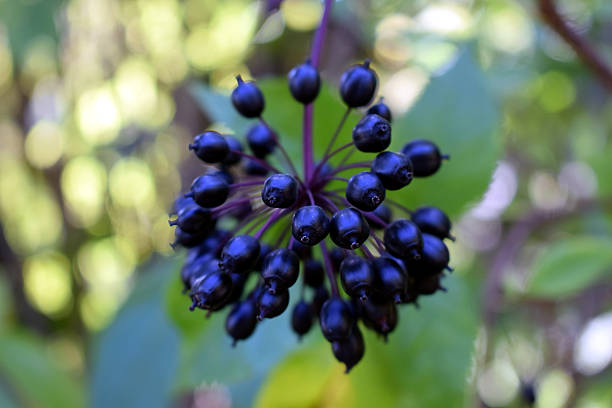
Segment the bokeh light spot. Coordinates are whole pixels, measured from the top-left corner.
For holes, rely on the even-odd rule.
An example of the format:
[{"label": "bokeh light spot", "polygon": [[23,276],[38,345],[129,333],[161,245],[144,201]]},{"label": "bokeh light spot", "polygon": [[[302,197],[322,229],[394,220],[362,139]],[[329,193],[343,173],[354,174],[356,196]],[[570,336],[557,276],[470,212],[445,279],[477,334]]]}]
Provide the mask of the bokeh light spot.
[{"label": "bokeh light spot", "polygon": [[44,313],[52,316],[66,311],[72,300],[70,263],[66,257],[59,253],[55,252],[48,252],[27,257],[23,266],[23,272],[24,290],[29,302],[39,310]]},{"label": "bokeh light spot", "polygon": [[60,126],[53,122],[47,121],[42,121],[38,123],[29,131],[25,141],[25,155],[29,162],[34,166],[42,169],[50,167],[56,163],[62,155],[64,144],[64,138],[63,131]]}]

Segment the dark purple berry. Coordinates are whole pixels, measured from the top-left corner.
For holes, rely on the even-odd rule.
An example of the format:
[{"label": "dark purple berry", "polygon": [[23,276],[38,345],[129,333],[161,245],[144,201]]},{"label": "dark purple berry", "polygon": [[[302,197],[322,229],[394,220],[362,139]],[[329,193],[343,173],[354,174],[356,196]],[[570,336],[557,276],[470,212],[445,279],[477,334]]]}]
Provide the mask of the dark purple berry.
[{"label": "dark purple berry", "polygon": [[247,273],[251,267],[255,265],[260,252],[260,245],[257,239],[248,235],[237,235],[230,239],[225,245],[221,253],[221,260],[219,264],[222,269],[229,272],[240,273]]},{"label": "dark purple berry", "polygon": [[255,266],[255,270],[260,271],[263,269],[263,265],[265,257],[274,250],[274,248],[268,244],[264,243],[260,243],[260,253]]},{"label": "dark purple berry", "polygon": [[431,295],[440,290],[446,290],[442,285],[441,287],[440,281],[443,275],[439,274],[438,275],[422,276],[417,278],[415,282],[415,286],[414,290],[417,294],[422,295]]},{"label": "dark purple berry", "polygon": [[223,161],[223,165],[231,166],[239,163],[241,159],[241,155],[234,152],[242,152],[243,148],[241,142],[237,139],[231,136],[226,136],[226,140],[230,151],[229,152]]},{"label": "dark purple berry", "polygon": [[301,243],[297,240],[293,240],[290,246],[290,249],[294,251],[298,256],[301,259],[306,259],[311,257],[312,251],[312,247],[308,245],[305,245]]},{"label": "dark purple berry", "polygon": [[247,159],[245,164],[244,166],[244,170],[247,175],[256,176],[265,176],[269,173],[269,169],[256,161],[251,159]]},{"label": "dark purple berry", "polygon": [[304,261],[304,283],[308,286],[313,288],[317,288],[324,284],[325,274],[324,268],[322,263],[318,260],[313,258],[309,258]]},{"label": "dark purple berry", "polygon": [[372,172],[376,174],[381,181],[386,190],[397,190],[409,185],[413,178],[412,167],[411,161],[403,154],[389,151],[385,151],[378,154],[372,164]]},{"label": "dark purple berry", "polygon": [[214,225],[210,211],[195,204],[191,206],[183,208],[178,212],[176,220],[168,221],[171,226],[176,225],[186,232],[198,234],[199,233],[208,232]]},{"label": "dark purple berry", "polygon": [[255,83],[250,81],[246,82],[243,81],[240,75],[236,76],[237,86],[233,91],[231,95],[231,100],[233,105],[238,112],[245,117],[250,118],[259,117],[263,111],[265,106],[264,98],[262,93]]},{"label": "dark purple berry", "polygon": [[234,178],[230,172],[227,169],[223,168],[219,170],[216,169],[212,171],[207,172],[206,174],[209,175],[214,175],[218,176],[222,178],[230,185],[234,183]]},{"label": "dark purple berry", "polygon": [[436,207],[430,206],[422,207],[413,212],[410,219],[417,225],[422,232],[434,235],[441,239],[447,238],[454,239],[450,234],[451,226],[451,222],[447,215],[443,211]]},{"label": "dark purple berry", "polygon": [[265,124],[259,123],[250,128],[246,136],[249,147],[255,156],[261,159],[265,159],[267,155],[271,154],[275,150],[276,144],[276,136],[272,130],[267,126]]},{"label": "dark purple berry", "polygon": [[360,247],[366,241],[369,236],[370,230],[369,226],[366,220],[358,210],[351,208],[345,208],[336,212],[331,219],[330,228],[330,237],[335,244],[342,248],[354,250]]},{"label": "dark purple berry", "polygon": [[352,133],[353,141],[357,149],[363,152],[374,153],[381,152],[387,148],[391,142],[391,126],[385,119],[377,115],[367,115],[361,119],[354,128]]},{"label": "dark purple berry", "polygon": [[330,221],[324,210],[320,207],[315,205],[300,207],[294,214],[292,222],[292,234],[294,238],[304,245],[314,246],[324,239],[328,234],[330,225]]},{"label": "dark purple berry", "polygon": [[392,212],[389,206],[382,203],[373,211],[365,216],[370,226],[375,229],[383,229],[386,225],[390,223],[392,218]]},{"label": "dark purple berry", "polygon": [[346,189],[346,197],[349,203],[361,210],[368,212],[375,210],[383,201],[386,193],[383,185],[379,178],[374,173],[368,172],[363,172],[353,175],[348,181]]},{"label": "dark purple berry", "polygon": [[393,259],[386,257],[380,257],[373,260],[373,266],[376,273],[376,281],[378,290],[384,294],[387,299],[392,300],[396,303],[401,303],[404,294],[407,286],[407,277],[400,265],[397,264]]},{"label": "dark purple berry", "polygon": [[334,341],[332,344],[332,351],[337,360],[345,364],[346,368],[344,373],[348,373],[362,358],[365,352],[365,344],[361,332],[357,326],[355,326],[352,331],[349,337],[340,341]]},{"label": "dark purple berry", "polygon": [[[230,277],[232,280],[232,291],[226,303],[234,303],[240,300],[244,291],[244,288],[249,277],[248,273],[244,274],[240,273],[229,273]],[[216,260],[217,266],[218,268],[218,260]]]},{"label": "dark purple berry", "polygon": [[189,251],[188,256],[181,270],[180,275],[182,281],[184,285],[184,290],[189,291],[192,287],[195,281],[200,278],[205,274],[208,273],[207,266],[209,262],[217,262],[212,254],[207,254],[199,255],[197,248],[194,248]]},{"label": "dark purple berry", "polygon": [[320,89],[320,77],[316,68],[311,65],[309,61],[305,63],[295,67],[289,72],[288,76],[289,88],[292,95],[295,99],[303,104],[308,104],[314,101],[318,94]]},{"label": "dark purple berry", "polygon": [[362,304],[362,319],[366,326],[367,326],[376,332],[382,335],[386,342],[387,335],[393,331],[396,327],[398,322],[398,314],[396,305],[392,302],[378,303],[369,300]]},{"label": "dark purple berry", "polygon": [[383,98],[381,96],[378,103],[374,105],[373,105],[367,110],[367,114],[374,114],[378,115],[382,117],[390,123],[391,123],[392,119],[392,115],[391,111],[387,105],[383,102]]},{"label": "dark purple berry", "polygon": [[311,305],[307,303],[303,300],[300,300],[293,308],[291,325],[293,330],[300,338],[307,333],[310,329],[312,325],[314,316],[313,311]]},{"label": "dark purple berry", "polygon": [[194,282],[190,294],[193,303],[190,309],[192,310],[196,307],[208,310],[216,310],[225,305],[226,300],[229,298],[232,288],[232,280],[229,274],[217,270],[211,273],[207,273]]},{"label": "dark purple berry", "polygon": [[312,303],[312,308],[315,315],[317,318],[320,314],[320,312],[323,305],[330,297],[329,292],[326,287],[322,285],[322,286],[316,288],[311,305]]},{"label": "dark purple berry", "polygon": [[286,289],[292,286],[297,281],[299,274],[299,259],[295,253],[291,250],[286,248],[280,248],[269,253],[264,260],[261,274],[264,279],[269,292],[273,294],[277,291]]},{"label": "dark purple berry", "polygon": [[274,174],[266,179],[261,193],[262,201],[268,206],[274,208],[288,208],[296,203],[298,192],[298,184],[294,177],[288,174]]},{"label": "dark purple berry", "polygon": [[204,240],[206,236],[206,232],[200,233],[190,233],[183,230],[180,227],[176,227],[174,233],[175,231],[175,241],[170,245],[174,248],[177,244],[187,248],[191,248],[196,246],[200,244]]},{"label": "dark purple berry", "polygon": [[195,137],[193,143],[189,145],[189,150],[193,150],[198,158],[207,163],[218,163],[224,160],[228,154],[230,149],[228,144],[226,138],[217,132],[213,131],[207,131]]},{"label": "dark purple berry", "polygon": [[272,318],[280,315],[285,311],[289,303],[289,294],[288,290],[280,290],[273,294],[266,290],[260,292],[258,299],[258,303],[259,311],[257,316],[257,320],[263,320],[263,318]]},{"label": "dark purple berry", "polygon": [[330,256],[332,265],[335,273],[338,273],[339,271],[340,266],[342,262],[346,257],[346,251],[340,248],[336,247],[334,247],[330,252]]},{"label": "dark purple berry", "polygon": [[354,325],[355,321],[351,308],[347,302],[338,297],[332,297],[324,303],[321,309],[319,317],[322,332],[325,338],[330,342],[348,338]]},{"label": "dark purple berry", "polygon": [[420,259],[420,251],[423,245],[421,233],[418,227],[411,221],[404,219],[400,219],[387,226],[384,232],[384,243],[387,250],[393,256],[403,259]]},{"label": "dark purple berry", "polygon": [[433,235],[424,233],[422,235],[423,245],[421,252],[421,259],[414,263],[421,263],[422,266],[419,271],[426,274],[433,275],[441,273],[447,267],[450,260],[449,250],[441,239]]},{"label": "dark purple berry", "polygon": [[363,64],[353,66],[343,73],[340,80],[340,93],[342,98],[346,105],[352,108],[365,106],[368,105],[374,96],[377,87],[378,81],[376,73],[369,67],[370,61],[366,60]]},{"label": "dark purple berry", "polygon": [[370,261],[364,258],[355,255],[351,255],[343,260],[340,266],[340,273],[341,283],[344,290],[348,295],[355,298],[359,298],[364,302],[367,298],[368,293],[374,284],[376,276],[374,270]]},{"label": "dark purple berry", "polygon": [[415,140],[406,144],[402,149],[402,153],[406,155],[411,162],[413,167],[413,172],[415,177],[425,177],[435,174],[440,167],[443,159],[448,159],[449,156],[441,154],[439,148],[433,142],[426,140]]},{"label": "dark purple berry", "polygon": [[227,316],[225,324],[226,331],[233,339],[233,345],[235,345],[238,340],[243,340],[251,336],[256,327],[257,321],[256,317],[257,311],[255,303],[251,300],[247,300],[241,301],[235,304]]},{"label": "dark purple berry", "polygon": [[191,186],[191,193],[195,202],[202,207],[209,208],[219,206],[225,202],[229,194],[230,189],[229,185],[225,179],[218,175],[205,174],[195,179]]}]

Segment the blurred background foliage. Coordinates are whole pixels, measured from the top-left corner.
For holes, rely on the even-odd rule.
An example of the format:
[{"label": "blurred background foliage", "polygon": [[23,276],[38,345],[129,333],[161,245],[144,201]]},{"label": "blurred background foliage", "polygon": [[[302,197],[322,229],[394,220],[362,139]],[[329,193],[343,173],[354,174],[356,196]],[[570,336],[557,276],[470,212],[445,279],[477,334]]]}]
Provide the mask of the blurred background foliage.
[{"label": "blurred background foliage", "polygon": [[[53,407],[106,406],[289,407],[527,407],[533,390],[537,407],[612,407],[612,106],[609,89],[541,18],[533,0],[343,0],[335,2],[321,69],[327,86],[315,106],[315,142],[320,153],[343,111],[335,86],[342,71],[353,62],[370,56],[381,80],[380,91],[394,112],[394,148],[417,136],[436,140],[453,159],[426,183],[416,182],[397,198],[409,205],[438,204],[453,216],[457,241],[450,247],[456,272],[444,281],[449,290],[401,313],[400,325],[387,344],[367,336],[367,355],[349,376],[344,375],[318,332],[297,343],[286,317],[265,322],[250,340],[232,348],[223,330],[224,316],[205,317],[187,311],[189,300],[180,294],[178,270],[183,253],[173,253],[167,213],[174,199],[203,168],[185,148],[192,137],[208,127],[243,135],[247,124],[235,114],[227,98],[236,74],[259,79],[267,99],[266,119],[278,130],[291,156],[300,157],[300,106],[291,99],[284,78],[291,67],[304,60],[323,8],[318,0],[258,1],[225,0],[0,0],[0,406]],[[575,32],[587,39],[602,61],[612,64],[612,3],[605,0],[558,0],[556,4]],[[348,138],[357,114],[350,119],[341,137]]]}]

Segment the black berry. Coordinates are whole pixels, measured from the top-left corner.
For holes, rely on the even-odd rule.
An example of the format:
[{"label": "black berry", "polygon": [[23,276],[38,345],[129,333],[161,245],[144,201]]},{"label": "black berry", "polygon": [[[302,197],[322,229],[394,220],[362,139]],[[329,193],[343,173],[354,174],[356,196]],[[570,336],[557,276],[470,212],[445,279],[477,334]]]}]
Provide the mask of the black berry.
[{"label": "black berry", "polygon": [[445,213],[437,207],[428,206],[426,207],[422,207],[413,212],[410,219],[417,225],[422,232],[434,235],[441,239],[447,238],[454,239],[450,234],[451,226],[451,221]]},{"label": "black berry", "polygon": [[357,326],[355,326],[352,331],[349,337],[343,340],[332,342],[332,351],[337,360],[345,364],[346,368],[344,373],[348,373],[362,358],[365,352],[365,344],[361,332]]},{"label": "black berry", "polygon": [[249,269],[255,265],[260,252],[260,245],[257,239],[248,235],[237,235],[229,240],[225,245],[221,253],[221,259],[219,264],[222,269],[230,272],[243,273],[247,273]]},{"label": "black berry", "polygon": [[351,208],[346,208],[340,210],[333,215],[330,225],[330,236],[333,242],[340,247],[354,250],[360,247],[366,241],[369,236],[370,230],[368,223],[358,210]]},{"label": "black berry", "polygon": [[231,293],[232,287],[232,282],[231,277],[226,273],[219,270],[206,274],[201,278],[194,282],[193,286],[190,293],[193,303],[191,311],[196,307],[209,310],[216,310],[224,305]]},{"label": "black berry", "polygon": [[304,268],[303,272],[304,276],[304,283],[308,286],[313,288],[317,288],[323,285],[325,277],[325,272],[322,263],[318,260],[313,258],[309,258],[304,261]]},{"label": "black berry", "polygon": [[370,213],[370,217],[365,216],[370,226],[375,229],[380,229],[385,228],[385,226],[391,222],[392,212],[390,208],[382,202],[373,212]]},{"label": "black berry", "polygon": [[296,100],[304,104],[310,104],[317,96],[320,89],[320,77],[316,68],[311,65],[309,61],[305,63],[295,67],[289,72],[288,76],[289,88],[292,95]]},{"label": "black berry", "polygon": [[420,259],[420,251],[423,245],[421,233],[415,223],[405,219],[399,219],[388,225],[384,232],[384,243],[387,250],[393,256],[403,259],[407,259],[411,258],[416,259]]},{"label": "black berry", "polygon": [[440,167],[443,159],[448,159],[449,156],[441,154],[437,146],[433,142],[426,140],[415,140],[406,144],[402,149],[402,153],[406,155],[412,163],[414,176],[417,177],[425,177],[435,174]]},{"label": "black berry", "polygon": [[372,172],[376,174],[381,181],[386,190],[398,190],[408,185],[413,180],[412,166],[411,161],[403,154],[389,151],[385,151],[378,154],[372,164]]},{"label": "black berry", "polygon": [[368,105],[374,96],[377,86],[378,81],[376,73],[369,67],[370,61],[366,60],[363,64],[353,66],[343,73],[340,80],[340,93],[342,98],[346,105],[352,108],[365,106]]},{"label": "black berry", "polygon": [[259,311],[257,316],[257,320],[263,320],[263,318],[272,318],[280,315],[285,311],[289,303],[289,292],[286,290],[279,290],[273,294],[266,290],[261,291],[258,300]]},{"label": "black berry", "polygon": [[171,226],[176,225],[184,231],[192,233],[197,233],[206,232],[214,226],[210,211],[195,204],[194,205],[183,208],[177,213],[177,219],[169,222]]},{"label": "black berry", "polygon": [[191,193],[195,202],[202,207],[209,208],[218,206],[224,203],[229,195],[230,187],[226,180],[221,176],[214,174],[205,174],[195,179],[191,186]]},{"label": "black berry", "polygon": [[250,128],[246,136],[249,147],[255,156],[261,159],[265,158],[275,150],[276,144],[276,136],[272,130],[267,126],[265,124],[259,123]]},{"label": "black berry", "polygon": [[267,206],[275,208],[287,208],[292,206],[296,202],[298,193],[298,184],[294,177],[288,174],[274,174],[266,179],[261,194],[262,200]]},{"label": "black berry", "polygon": [[342,287],[349,296],[353,297],[357,297],[364,302],[367,298],[367,294],[375,283],[375,272],[370,261],[358,256],[353,255],[344,259],[340,266],[340,275]]},{"label": "black berry", "polygon": [[385,189],[381,181],[374,173],[368,172],[362,172],[354,175],[348,181],[346,189],[346,197],[349,203],[361,210],[368,212],[373,211],[385,198]]},{"label": "black berry", "polygon": [[302,243],[302,244],[312,246],[317,244],[326,237],[329,231],[330,224],[330,220],[321,207],[314,205],[302,207],[295,212],[292,221],[292,234],[294,238]]},{"label": "black berry", "polygon": [[363,152],[375,153],[384,151],[391,143],[391,126],[385,119],[377,115],[368,114],[361,119],[353,129],[352,136],[356,148]]},{"label": "black berry", "polygon": [[226,136],[226,140],[230,151],[224,159],[223,162],[224,165],[231,166],[239,163],[241,159],[241,155],[235,152],[242,152],[243,148],[241,142],[235,138],[230,136]]},{"label": "black berry", "polygon": [[388,299],[392,299],[396,303],[401,303],[404,292],[405,294],[407,283],[407,277],[400,265],[390,258],[384,257],[380,257],[373,260],[373,265],[376,272],[376,278],[378,290],[385,294]]},{"label": "black berry", "polygon": [[261,274],[270,293],[274,294],[278,289],[286,289],[292,286],[296,282],[299,275],[299,259],[295,253],[291,250],[286,248],[280,248],[269,253],[264,260]]},{"label": "black berry", "polygon": [[217,132],[213,131],[207,131],[195,137],[193,143],[189,145],[189,150],[193,150],[198,158],[207,163],[218,163],[224,160],[228,154],[230,149],[228,144],[226,138]]},{"label": "black berry", "polygon": [[392,120],[392,115],[391,111],[387,105],[383,102],[383,98],[381,97],[378,103],[374,105],[373,105],[367,110],[367,114],[375,114],[380,116],[386,120],[390,123]]},{"label": "black berry", "polygon": [[301,300],[293,307],[292,318],[291,323],[293,331],[300,337],[306,334],[310,329],[312,325],[314,316],[313,311],[311,305],[307,303],[303,300]]},{"label": "black berry", "polygon": [[257,322],[256,316],[257,312],[256,306],[252,300],[249,299],[236,303],[227,316],[225,324],[226,331],[233,339],[233,345],[239,340],[243,340],[251,336],[255,329]]},{"label": "black berry", "polygon": [[325,338],[330,342],[348,338],[354,325],[355,321],[351,308],[347,302],[338,297],[332,297],[323,304],[319,315],[322,332]]},{"label": "black berry", "polygon": [[248,118],[252,118],[259,117],[264,110],[265,104],[263,95],[255,83],[250,81],[246,82],[243,81],[240,75],[236,76],[237,86],[233,91],[231,95],[232,103],[237,111],[242,115]]}]

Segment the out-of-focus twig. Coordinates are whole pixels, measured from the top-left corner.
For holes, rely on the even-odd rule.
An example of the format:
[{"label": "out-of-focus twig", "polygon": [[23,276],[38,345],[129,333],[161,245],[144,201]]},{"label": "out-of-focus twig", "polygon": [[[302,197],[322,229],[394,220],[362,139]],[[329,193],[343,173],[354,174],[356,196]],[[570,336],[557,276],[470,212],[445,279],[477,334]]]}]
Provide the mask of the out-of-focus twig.
[{"label": "out-of-focus twig", "polygon": [[603,58],[589,43],[586,39],[579,35],[574,29],[561,15],[554,0],[538,0],[538,6],[539,12],[543,20],[568,43],[585,64],[595,73],[601,82],[605,85],[609,92],[612,92],[612,70]]}]

